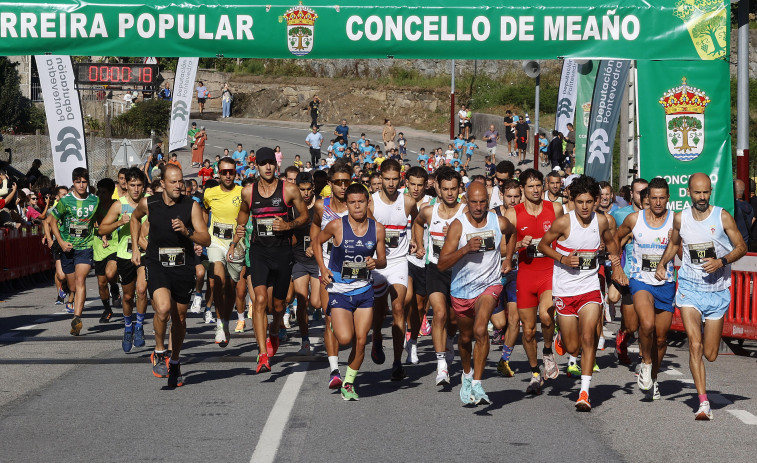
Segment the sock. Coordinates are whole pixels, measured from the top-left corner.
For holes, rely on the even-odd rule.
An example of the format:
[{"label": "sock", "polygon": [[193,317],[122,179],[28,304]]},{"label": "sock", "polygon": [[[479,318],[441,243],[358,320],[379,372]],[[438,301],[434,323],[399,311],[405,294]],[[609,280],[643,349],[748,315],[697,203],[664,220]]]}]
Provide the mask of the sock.
[{"label": "sock", "polygon": [[503,344],[503,348],[501,360],[504,361],[509,361],[513,348],[513,347],[508,346]]},{"label": "sock", "polygon": [[202,293],[198,291],[196,291],[195,293],[195,297],[196,296],[201,298],[202,297]]},{"label": "sock", "polygon": [[472,380],[472,386],[475,387],[476,385],[480,385],[481,381],[482,380],[474,380],[476,379]]},{"label": "sock", "polygon": [[698,396],[700,404],[708,400],[707,394],[706,393],[704,394],[699,394]]},{"label": "sock", "polygon": [[163,350],[155,350],[154,352],[157,354],[163,354],[167,351]]},{"label": "sock", "polygon": [[553,354],[551,345],[547,347],[544,347],[543,350],[543,355],[549,355]]},{"label": "sock", "polygon": [[436,352],[437,366],[437,370],[447,369],[446,355],[445,352]]},{"label": "sock", "polygon": [[568,363],[569,365],[578,363],[577,362],[577,357],[570,355],[569,354]]},{"label": "sock", "polygon": [[470,378],[469,379],[473,377],[473,370],[471,367],[471,371],[468,373],[463,372],[463,374],[466,378]]},{"label": "sock", "polygon": [[101,300],[104,308],[107,311],[111,311],[110,300],[107,298]]},{"label": "sock", "polygon": [[346,372],[345,379],[345,383],[354,384],[356,376],[358,372],[358,370],[353,369],[348,366]]},{"label": "sock", "polygon": [[131,331],[132,327],[132,317],[130,316],[124,316],[124,323],[126,330],[127,331]]},{"label": "sock", "polygon": [[308,344],[310,343],[309,338],[308,336],[303,336],[302,338],[302,342],[303,344],[308,343]]},{"label": "sock", "polygon": [[145,314],[137,313],[136,316],[136,326],[138,327],[142,327],[144,322]]},{"label": "sock", "polygon": [[223,320],[219,318],[216,321],[217,326],[222,328],[223,326]]},{"label": "sock", "polygon": [[531,371],[534,376],[539,376],[540,374],[540,370],[538,366],[538,365],[534,367],[531,367]]},{"label": "sock", "polygon": [[581,392],[585,392],[584,391],[588,393],[592,377],[592,376],[585,375],[581,375]]},{"label": "sock", "polygon": [[245,320],[245,313],[243,312],[237,312],[238,318],[238,320],[243,321]]},{"label": "sock", "polygon": [[338,356],[328,356],[328,360],[330,369],[330,371],[338,370],[339,366],[338,365]]},{"label": "sock", "polygon": [[181,363],[177,360],[170,359],[169,362],[170,364],[174,364],[175,365]]}]

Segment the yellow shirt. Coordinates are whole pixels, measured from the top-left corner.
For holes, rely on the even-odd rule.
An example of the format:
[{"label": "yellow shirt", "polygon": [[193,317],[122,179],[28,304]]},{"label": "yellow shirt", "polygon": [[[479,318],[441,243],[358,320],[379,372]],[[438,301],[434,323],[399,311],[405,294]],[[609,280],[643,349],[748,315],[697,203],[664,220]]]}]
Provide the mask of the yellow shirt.
[{"label": "yellow shirt", "polygon": [[203,200],[205,208],[209,210],[211,215],[210,220],[209,230],[212,242],[218,243],[224,247],[228,247],[236,229],[237,219],[241,203],[241,197],[242,187],[235,184],[231,191],[223,191],[221,185],[205,190]]}]

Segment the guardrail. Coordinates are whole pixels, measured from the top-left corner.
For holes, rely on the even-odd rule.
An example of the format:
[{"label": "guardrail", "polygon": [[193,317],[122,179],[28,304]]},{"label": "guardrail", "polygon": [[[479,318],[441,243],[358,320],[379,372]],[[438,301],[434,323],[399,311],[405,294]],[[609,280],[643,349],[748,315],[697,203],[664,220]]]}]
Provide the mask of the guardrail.
[{"label": "guardrail", "polygon": [[8,281],[36,274],[53,268],[53,262],[50,249],[42,243],[42,231],[41,226],[30,226],[17,229],[0,228],[0,282]]}]

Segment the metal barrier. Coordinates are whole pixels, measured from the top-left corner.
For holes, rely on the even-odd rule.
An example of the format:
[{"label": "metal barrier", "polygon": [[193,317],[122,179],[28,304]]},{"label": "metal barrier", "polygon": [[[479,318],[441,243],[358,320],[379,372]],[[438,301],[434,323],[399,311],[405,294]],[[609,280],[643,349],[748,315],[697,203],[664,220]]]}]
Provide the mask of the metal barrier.
[{"label": "metal barrier", "polygon": [[[757,340],[757,291],[755,291],[755,283],[757,279],[757,253],[748,253],[747,255],[732,265],[732,277],[730,290],[731,296],[731,301],[728,311],[725,316],[722,336],[728,338]],[[671,329],[678,331],[685,331],[679,309],[675,308]]]},{"label": "metal barrier", "polygon": [[53,263],[51,251],[46,245],[42,244],[42,231],[40,226],[30,226],[17,229],[0,229],[0,282],[7,281],[36,274],[53,268]]}]

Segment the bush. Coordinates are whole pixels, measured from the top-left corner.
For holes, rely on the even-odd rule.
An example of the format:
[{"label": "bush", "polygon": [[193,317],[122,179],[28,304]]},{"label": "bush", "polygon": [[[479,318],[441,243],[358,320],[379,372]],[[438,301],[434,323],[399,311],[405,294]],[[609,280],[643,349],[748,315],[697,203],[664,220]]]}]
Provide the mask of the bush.
[{"label": "bush", "polygon": [[153,129],[157,135],[161,136],[167,134],[171,108],[171,102],[166,100],[153,99],[136,103],[130,110],[118,116],[112,120],[112,135],[115,137],[130,137],[134,138],[143,137],[149,137]]}]

